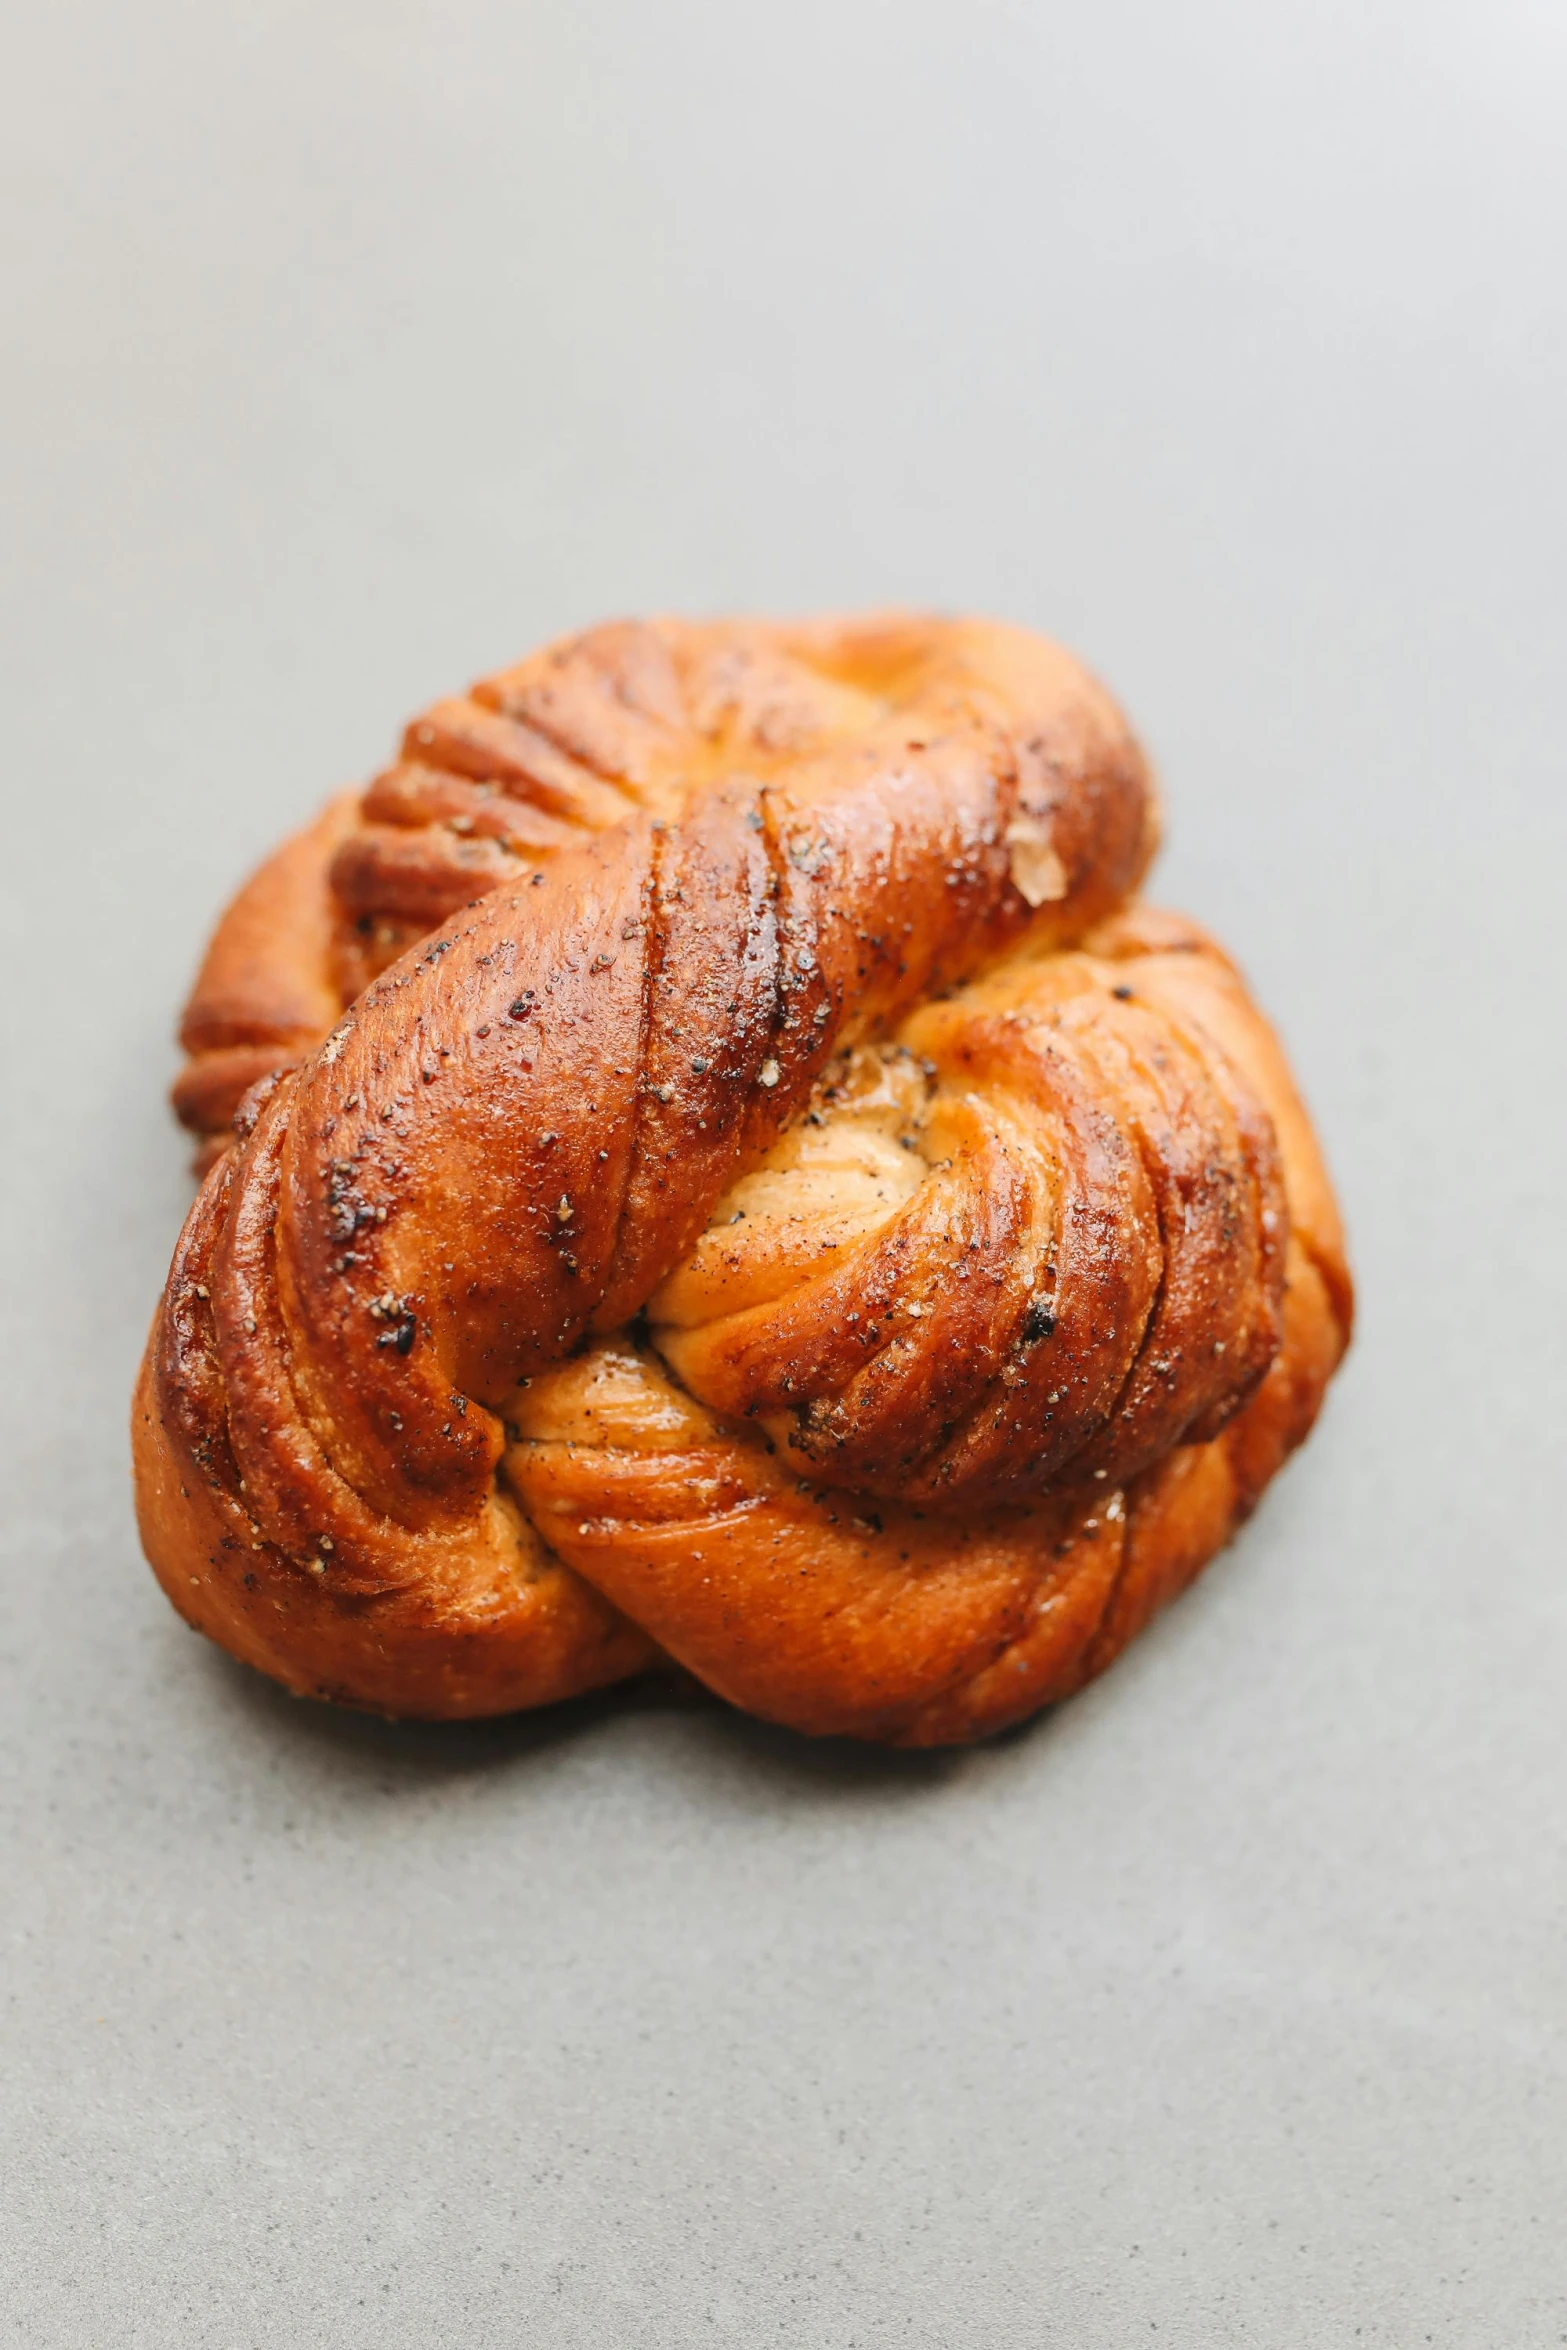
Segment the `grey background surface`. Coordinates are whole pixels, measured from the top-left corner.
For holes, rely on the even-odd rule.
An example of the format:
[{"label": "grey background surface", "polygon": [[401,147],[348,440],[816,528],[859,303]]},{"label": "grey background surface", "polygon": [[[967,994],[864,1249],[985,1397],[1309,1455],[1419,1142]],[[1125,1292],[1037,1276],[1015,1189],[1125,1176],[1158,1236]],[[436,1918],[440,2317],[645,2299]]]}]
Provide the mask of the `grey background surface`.
[{"label": "grey background surface", "polygon": [[[1567,21],[1553,0],[879,5],[870,0],[81,5],[13,6],[5,84],[5,1249],[0,2338],[38,2345],[1062,2345],[1544,2345],[1567,2341],[1564,1875],[1567,1590],[1562,1571],[1562,906]],[[384,756],[408,711],[550,633],[618,610],[843,607],[887,599],[996,610],[1066,636],[1117,685],[1162,765],[1172,836],[1157,887],[1228,935],[1291,1041],[1343,1187],[1364,1294],[1360,1341],[1318,1433],[1238,1545],[1099,1687],[1023,1736],[959,1757],[895,1760],[803,1743],[697,1705],[640,1695],[495,1728],[399,1731],[288,1702],[183,1631],[140,1566],[128,1512],[124,1399],[187,1190],[163,1104],[173,1012],[216,904],[279,831]]]}]

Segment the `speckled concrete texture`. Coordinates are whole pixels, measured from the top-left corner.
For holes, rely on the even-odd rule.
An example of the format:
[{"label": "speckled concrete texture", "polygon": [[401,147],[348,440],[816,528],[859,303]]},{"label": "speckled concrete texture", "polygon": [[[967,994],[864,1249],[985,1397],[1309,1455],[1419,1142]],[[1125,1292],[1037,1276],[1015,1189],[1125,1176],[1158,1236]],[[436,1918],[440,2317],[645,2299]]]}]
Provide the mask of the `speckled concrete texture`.
[{"label": "speckled concrete texture", "polygon": [[[780,2345],[792,2350],[1531,2349],[1567,2341],[1566,1800],[1562,927],[1567,36],[1544,0],[1039,3],[725,0],[84,2],[13,15],[6,82],[5,655],[4,1579],[0,1615],[0,2342],[103,2350]],[[804,1743],[657,1692],[475,1730],[390,1729],[285,1700],[180,1628],[139,1562],[128,1510],[125,1395],[187,1191],[163,1103],[175,1006],[219,898],[278,832],[385,755],[406,712],[552,632],[618,610],[806,609],[900,599],[990,610],[1054,629],[1115,682],[1162,765],[1172,836],[1158,886],[1230,939],[1290,1040],[1343,1186],[1363,1293],[1362,1336],[1317,1435],[1237,1546],[1097,1689],[1024,1735],[967,1756],[892,1759]]]}]

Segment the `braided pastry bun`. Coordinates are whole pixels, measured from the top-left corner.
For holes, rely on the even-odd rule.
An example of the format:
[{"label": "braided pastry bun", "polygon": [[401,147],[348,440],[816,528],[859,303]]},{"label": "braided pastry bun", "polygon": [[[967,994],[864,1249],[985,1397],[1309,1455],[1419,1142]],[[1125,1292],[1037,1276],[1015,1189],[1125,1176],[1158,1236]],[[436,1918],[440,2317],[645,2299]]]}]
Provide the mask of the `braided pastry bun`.
[{"label": "braided pastry bun", "polygon": [[413,724],[399,765],[280,851],[224,917],[187,1012],[178,1105],[214,1160],[177,1248],[139,1382],[134,1424],[140,1529],[156,1574],[185,1619],[292,1688],[395,1714],[459,1718],[540,1704],[675,1660],[729,1701],[800,1729],[912,1745],[967,1740],[1013,1723],[1097,1674],[1224,1543],[1312,1421],[1350,1333],[1351,1289],[1331,1187],[1279,1048],[1220,949],[1191,924],[1131,902],[1155,841],[1144,759],[1111,700],[1061,650],[1010,627],[892,617],[795,626],[659,624],[601,629],[538,656]]}]

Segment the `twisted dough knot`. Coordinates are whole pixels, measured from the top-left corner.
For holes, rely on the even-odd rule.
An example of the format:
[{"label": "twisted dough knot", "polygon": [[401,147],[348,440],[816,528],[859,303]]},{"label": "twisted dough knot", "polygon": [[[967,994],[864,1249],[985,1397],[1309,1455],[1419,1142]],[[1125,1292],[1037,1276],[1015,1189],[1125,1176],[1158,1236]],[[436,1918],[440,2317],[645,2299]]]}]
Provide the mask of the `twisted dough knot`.
[{"label": "twisted dough knot", "polygon": [[[400,766],[283,851],[225,918],[187,1017],[183,1114],[207,1130],[237,1082],[259,1077],[185,1227],[150,1343],[136,1410],[138,1496],[147,1553],[182,1614],[289,1685],[402,1714],[497,1713],[602,1684],[670,1655],[735,1703],[800,1727],[916,1744],[972,1737],[1020,1718],[1096,1673],[1224,1541],[1311,1420],[1348,1336],[1350,1291],[1332,1193],[1278,1048],[1220,951],[1186,923],[1127,905],[1153,845],[1144,762],[1113,704],[1061,651],[1010,628],[898,619],[794,628],[656,626],[595,631],[416,721]],[[376,959],[446,912],[452,917],[363,985]]]}]

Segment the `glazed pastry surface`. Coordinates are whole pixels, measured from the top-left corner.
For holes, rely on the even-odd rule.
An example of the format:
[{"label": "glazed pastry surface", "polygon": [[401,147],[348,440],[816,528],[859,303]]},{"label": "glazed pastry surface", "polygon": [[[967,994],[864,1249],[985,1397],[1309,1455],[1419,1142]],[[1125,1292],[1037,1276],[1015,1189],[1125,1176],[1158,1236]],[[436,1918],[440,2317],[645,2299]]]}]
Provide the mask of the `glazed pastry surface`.
[{"label": "glazed pastry surface", "polygon": [[1061,650],[1016,628],[897,615],[808,625],[623,623],[556,646],[413,722],[398,765],[279,851],[224,916],[188,1007],[177,1105],[209,1163],[155,1320],[135,1406],[138,1506],[147,1555],[186,1619],[293,1688],[397,1714],[460,1717],[540,1704],[674,1659],[726,1699],[797,1728],[913,1745],[970,1739],[1014,1722],[1096,1674],[1223,1544],[1312,1421],[1348,1338],[1352,1295],[1331,1187],[1280,1049],[1223,952],[1196,927],[1134,900],[1156,837],[1152,786],[1139,748],[1111,699]]}]

